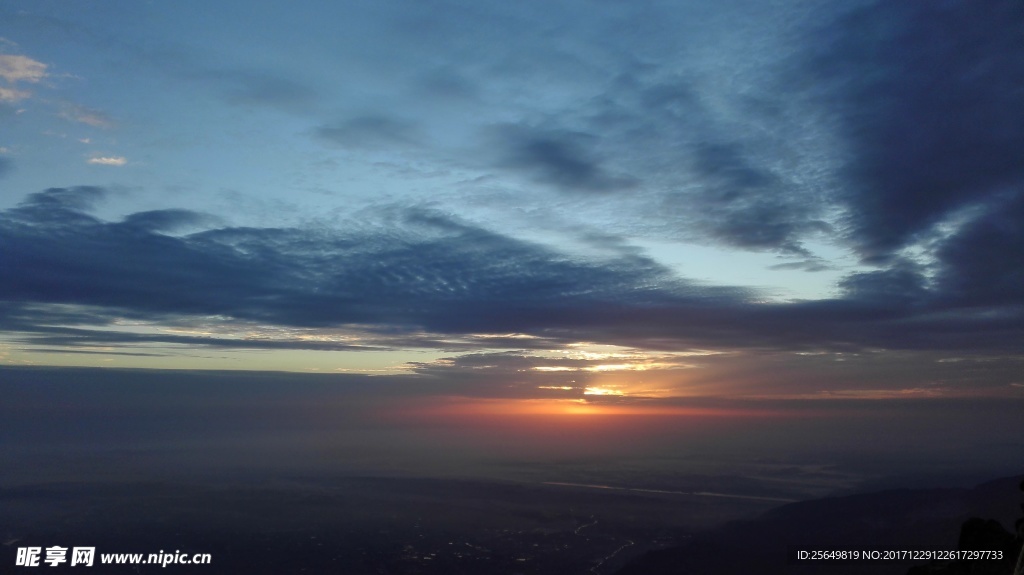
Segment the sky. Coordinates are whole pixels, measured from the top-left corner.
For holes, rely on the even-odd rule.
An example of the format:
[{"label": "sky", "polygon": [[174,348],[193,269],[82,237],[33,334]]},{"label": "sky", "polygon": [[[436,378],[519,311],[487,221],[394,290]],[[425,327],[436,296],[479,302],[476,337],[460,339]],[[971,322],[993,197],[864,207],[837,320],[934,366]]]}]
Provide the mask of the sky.
[{"label": "sky", "polygon": [[859,410],[974,401],[1013,405],[1024,399],[1024,9],[1020,1],[806,2],[800,0],[471,2],[83,2],[11,0],[0,5],[0,364],[11,366],[307,372],[357,377],[370,395],[410,417],[425,405],[436,422],[467,417],[471,428],[495,413],[594,413],[675,421],[700,414],[777,416],[778,405],[857,405]]}]

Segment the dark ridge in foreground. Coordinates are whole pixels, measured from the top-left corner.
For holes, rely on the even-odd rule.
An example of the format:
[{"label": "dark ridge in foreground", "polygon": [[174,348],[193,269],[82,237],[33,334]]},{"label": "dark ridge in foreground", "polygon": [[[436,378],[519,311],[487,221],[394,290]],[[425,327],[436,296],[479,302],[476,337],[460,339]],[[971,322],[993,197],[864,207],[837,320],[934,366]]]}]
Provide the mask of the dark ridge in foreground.
[{"label": "dark ridge in foreground", "polygon": [[[49,483],[0,488],[0,573],[161,573],[165,575],[277,575],[298,573],[360,575],[528,575],[608,574],[647,550],[674,545],[696,531],[769,508],[764,501],[599,490],[561,486],[490,481],[415,478],[347,477],[291,480],[249,484],[109,483]],[[92,567],[64,565],[14,568],[18,547],[96,547],[96,564]],[[100,554],[210,553],[210,565],[99,565]]]},{"label": "dark ridge in foreground", "polygon": [[[902,489],[793,503],[770,510],[754,520],[732,522],[720,528],[699,533],[683,546],[649,552],[618,571],[616,575],[698,575],[801,574],[866,573],[885,575],[1010,575],[1021,549],[1021,477],[994,480],[970,489],[955,488],[914,490]],[[1004,558],[1001,562],[962,562],[907,560],[883,562],[793,562],[797,548],[814,549],[976,549],[1001,550]],[[1017,531],[1016,538],[1005,526]]]}]

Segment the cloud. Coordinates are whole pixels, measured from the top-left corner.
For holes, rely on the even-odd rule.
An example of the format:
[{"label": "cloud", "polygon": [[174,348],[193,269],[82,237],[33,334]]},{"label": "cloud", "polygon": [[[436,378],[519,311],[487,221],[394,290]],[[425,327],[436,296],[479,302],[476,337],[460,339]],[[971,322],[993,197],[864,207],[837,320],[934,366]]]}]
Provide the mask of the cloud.
[{"label": "cloud", "polygon": [[127,164],[127,159],[122,156],[102,156],[90,158],[87,163],[95,165],[117,166],[119,167]]},{"label": "cloud", "polygon": [[0,102],[14,103],[25,99],[31,96],[31,92],[30,92],[8,88],[0,87]]},{"label": "cloud", "polygon": [[61,107],[59,116],[64,119],[89,125],[94,127],[107,128],[111,127],[113,124],[112,120],[106,114],[101,111],[74,104],[66,104]]},{"label": "cloud", "polygon": [[222,69],[214,71],[198,73],[199,76],[210,79],[221,86],[229,102],[234,104],[267,106],[293,112],[309,111],[315,101],[315,92],[308,86],[295,80],[279,75],[272,71],[265,70]]},{"label": "cloud", "polygon": [[34,83],[38,82],[47,76],[46,70],[48,65],[32,59],[25,56],[0,54],[0,78],[11,84],[22,82]]},{"label": "cloud", "polygon": [[100,350],[83,350],[67,348],[38,348],[33,348],[18,350],[27,353],[60,354],[108,355],[112,355],[138,357],[165,357],[169,354],[164,354],[137,352],[132,352],[114,351],[110,349]]},{"label": "cloud", "polygon": [[[429,362],[411,362],[407,365],[413,372],[454,389],[465,395],[516,397],[580,398],[591,376],[585,372],[575,373],[575,364],[567,371],[539,371],[534,368],[569,362],[571,360],[548,359],[529,355],[520,351],[469,353],[457,356],[440,358]],[[538,387],[550,388],[538,392]]]},{"label": "cloud", "polygon": [[945,306],[1009,306],[1003,313],[1012,314],[1015,307],[1024,306],[1024,204],[1024,186],[1016,190],[996,198],[973,219],[967,222],[939,245],[936,254],[942,266],[936,278],[939,290],[943,295]]},{"label": "cloud", "polygon": [[92,186],[80,186],[71,188],[52,188],[31,194],[23,201],[21,205],[14,213],[19,214],[27,214],[33,217],[43,215],[43,211],[61,212],[66,215],[82,214],[107,197],[107,191],[103,188]]},{"label": "cloud", "polygon": [[200,227],[218,221],[213,216],[184,209],[166,209],[132,213],[123,220],[124,225],[146,231],[163,233],[177,231],[182,229]]},{"label": "cloud", "polygon": [[[212,337],[208,335],[187,335],[163,332],[141,334],[128,331],[118,331],[113,317],[103,329],[94,329],[67,327],[54,327],[39,325],[25,314],[13,314],[0,322],[5,328],[20,331],[22,335],[15,335],[7,340],[20,344],[36,346],[44,345],[59,346],[72,350],[77,347],[106,346],[120,347],[162,345],[229,349],[339,351],[378,351],[390,349],[384,346],[346,343],[341,341],[327,341],[296,339],[267,339],[236,337]],[[87,317],[90,323],[95,324],[103,320],[102,313]]]},{"label": "cloud", "polygon": [[[756,291],[687,282],[637,251],[614,252],[611,257],[583,259],[506,236],[437,211],[398,207],[350,229],[209,227],[217,222],[185,209],[134,213],[119,222],[106,222],[85,212],[106,194],[101,188],[56,188],[33,194],[17,207],[0,213],[0,274],[1,321],[9,332],[35,333],[46,344],[97,341],[108,343],[153,341],[197,345],[311,349],[315,344],[286,334],[256,343],[226,334],[221,340],[183,334],[141,335],[110,329],[52,327],[102,325],[124,315],[145,321],[190,323],[211,315],[225,322],[310,329],[357,329],[365,335],[357,344],[345,340],[325,341],[320,347],[416,345],[465,350],[498,346],[522,348],[533,340],[502,336],[491,340],[483,334],[522,334],[545,346],[586,341],[650,350],[717,349],[855,350],[860,348],[1019,350],[1024,334],[1021,294],[1012,290],[1019,267],[999,268],[995,254],[977,267],[963,254],[982,247],[1020,258],[1004,246],[1018,234],[1019,203],[989,215],[948,242],[943,271],[931,283],[915,265],[853,275],[843,281],[843,299],[773,304],[759,303]],[[979,282],[957,280],[965,273],[979,273]]]},{"label": "cloud", "polygon": [[604,166],[594,148],[595,137],[587,133],[544,129],[518,125],[501,125],[488,129],[488,140],[497,150],[496,166],[524,173],[531,179],[551,185],[560,190],[575,192],[607,192],[628,190],[638,185],[639,180],[626,174],[615,173]]},{"label": "cloud", "polygon": [[599,265],[570,260],[554,252],[480,229],[435,213],[412,210],[400,213],[389,232],[366,236],[295,229],[219,228],[174,238],[153,231],[169,223],[191,222],[194,215],[183,212],[134,214],[121,223],[101,222],[80,211],[97,195],[95,189],[53,189],[33,195],[5,218],[4,236],[19,247],[8,254],[7,269],[18,270],[4,290],[4,297],[25,301],[125,307],[149,314],[210,313],[283,325],[323,326],[356,323],[392,324],[444,332],[463,331],[487,333],[520,332],[515,326],[542,326],[542,318],[551,306],[586,308],[608,298],[644,299],[647,294],[660,297],[643,286],[660,280],[665,271],[644,257],[623,258]]},{"label": "cloud", "polygon": [[[432,378],[436,381],[465,386],[463,393],[522,397],[583,398],[587,395],[596,395],[593,388],[600,386],[615,393],[606,393],[606,398],[650,399],[654,395],[664,395],[665,389],[656,380],[668,381],[678,378],[677,371],[694,368],[692,354],[663,354],[616,348],[614,353],[602,353],[563,348],[555,354],[549,351],[536,354],[525,350],[467,353],[426,362],[411,362],[407,364],[414,373]],[[643,378],[647,385],[634,380]]]},{"label": "cloud", "polygon": [[831,270],[832,266],[819,259],[807,259],[807,260],[777,264],[768,267],[768,269],[775,270],[800,270],[808,272],[817,272]]},{"label": "cloud", "polygon": [[825,97],[821,104],[830,110],[849,149],[843,175],[847,181],[841,198],[847,206],[849,231],[865,261],[883,262],[902,247],[918,241],[958,210],[985,201],[1006,188],[1024,185],[1024,166],[1018,150],[1024,149],[1024,108],[1020,104],[1024,73],[1024,54],[1018,49],[1024,41],[1024,12],[1014,0],[998,0],[989,2],[896,3],[875,1],[853,10],[822,31],[822,36],[813,40],[818,54],[806,79]]},{"label": "cloud", "polygon": [[707,62],[737,85],[734,90],[722,94],[720,86],[695,74],[679,74],[671,60],[623,70],[601,95],[581,105],[588,132],[601,133],[603,141],[611,142],[608,153],[630,173],[642,174],[641,196],[648,199],[642,217],[643,225],[672,237],[755,251],[771,251],[810,256],[804,245],[806,238],[834,234],[827,197],[821,192],[830,185],[823,181],[820,146],[812,144],[822,137],[804,101],[766,80],[780,75],[791,66],[790,56],[766,56],[764,66],[757,74],[730,76],[729,61]]},{"label": "cloud", "polygon": [[699,224],[711,236],[726,244],[753,250],[776,250],[802,255],[811,255],[801,246],[801,239],[811,232],[830,232],[830,225],[813,217],[815,209],[800,194],[787,194],[784,181],[770,170],[754,165],[752,156],[743,152],[737,144],[702,142],[695,146],[690,159],[701,187],[698,191],[686,194],[678,200],[700,208]]},{"label": "cloud", "polygon": [[902,262],[884,270],[851,274],[840,281],[839,286],[853,299],[864,302],[874,302],[878,305],[887,305],[900,306],[906,304],[922,303],[930,295],[926,286],[926,280],[918,266],[908,262]]},{"label": "cloud", "polygon": [[415,83],[414,90],[419,94],[436,102],[454,104],[474,103],[480,96],[480,87],[470,79],[452,69],[438,69],[422,74]]},{"label": "cloud", "polygon": [[744,97],[715,93],[715,85],[692,75],[680,75],[671,59],[655,58],[643,60],[625,59],[607,72],[607,80],[562,108],[533,112],[542,119],[493,125],[483,130],[482,146],[472,154],[482,164],[577,196],[598,193],[602,200],[587,212],[600,216],[610,214],[623,230],[694,242],[713,243],[746,250],[773,251],[809,256],[803,242],[809,237],[834,234],[818,166],[810,166],[813,156],[804,149],[817,134],[793,127],[790,119],[804,113],[801,102],[770,90],[771,86],[744,86]]},{"label": "cloud", "polygon": [[378,115],[364,115],[317,127],[314,133],[317,138],[324,142],[345,148],[379,150],[403,148],[416,144],[420,138],[415,123],[393,117]]}]

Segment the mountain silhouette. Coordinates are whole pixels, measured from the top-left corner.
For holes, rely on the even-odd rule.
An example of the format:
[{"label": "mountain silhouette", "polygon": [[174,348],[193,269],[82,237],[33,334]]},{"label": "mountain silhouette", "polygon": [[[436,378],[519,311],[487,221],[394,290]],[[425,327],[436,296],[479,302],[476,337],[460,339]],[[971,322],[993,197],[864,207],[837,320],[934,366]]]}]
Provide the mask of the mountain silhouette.
[{"label": "mountain silhouette", "polygon": [[[990,481],[972,488],[900,489],[798,502],[773,509],[752,520],[732,522],[720,528],[698,534],[680,547],[648,552],[618,571],[616,575],[690,575],[773,574],[796,573],[807,575],[844,572],[901,575],[1011,575],[1021,549],[1020,492],[1021,476]],[[909,559],[866,564],[829,561],[795,563],[796,552],[801,549],[915,549],[1003,550],[1003,561],[926,561]],[[1014,526],[1018,534],[1011,534],[1004,526]]]}]

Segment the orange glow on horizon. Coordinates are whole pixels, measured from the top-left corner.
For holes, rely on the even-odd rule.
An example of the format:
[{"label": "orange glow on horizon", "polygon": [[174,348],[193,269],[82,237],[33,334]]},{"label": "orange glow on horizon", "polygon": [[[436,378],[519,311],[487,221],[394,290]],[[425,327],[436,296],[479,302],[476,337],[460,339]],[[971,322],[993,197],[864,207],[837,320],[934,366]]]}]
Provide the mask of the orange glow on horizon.
[{"label": "orange glow on horizon", "polygon": [[382,407],[376,416],[394,430],[413,429],[420,440],[452,449],[474,451],[486,456],[515,454],[520,457],[624,456],[663,449],[668,441],[686,441],[688,437],[699,438],[718,433],[738,433],[768,424],[766,420],[793,416],[792,412],[755,407],[680,405],[664,401],[605,397],[601,400],[575,398],[543,399],[509,398],[481,398],[447,396],[401,400]]},{"label": "orange glow on horizon", "polygon": [[[509,418],[540,416],[590,416],[613,417],[629,416],[672,417],[723,417],[727,418],[778,416],[786,414],[770,410],[704,407],[669,405],[637,402],[625,403],[608,403],[576,399],[489,399],[448,397],[432,405],[401,410],[407,415],[431,418],[435,417],[446,418],[458,417]],[[617,393],[596,393],[595,396],[620,397]]]}]

